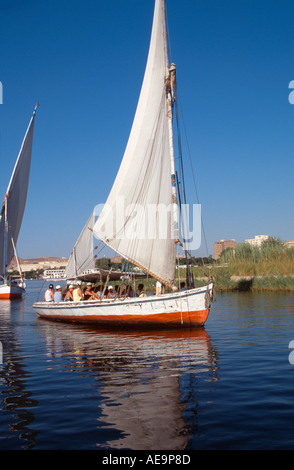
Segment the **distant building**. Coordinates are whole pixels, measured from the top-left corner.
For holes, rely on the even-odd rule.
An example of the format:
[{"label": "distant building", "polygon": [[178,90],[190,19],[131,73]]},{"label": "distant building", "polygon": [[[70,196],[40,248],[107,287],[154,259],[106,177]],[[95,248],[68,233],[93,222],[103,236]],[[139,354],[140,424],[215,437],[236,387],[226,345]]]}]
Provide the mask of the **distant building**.
[{"label": "distant building", "polygon": [[214,258],[215,260],[219,259],[223,251],[229,248],[235,249],[236,243],[235,239],[230,239],[232,240],[221,240],[217,242],[214,243]]},{"label": "distant building", "polygon": [[47,269],[49,270],[45,270],[43,276],[44,279],[61,279],[65,278],[65,270],[63,269],[57,269],[55,270],[51,269]]},{"label": "distant building", "polygon": [[110,259],[111,263],[118,264],[122,263],[124,258],[122,256],[116,255],[118,256],[115,256],[111,258]]},{"label": "distant building", "polygon": [[290,240],[284,243],[285,246],[289,248],[293,248],[294,246],[294,239]]},{"label": "distant building", "polygon": [[260,247],[262,243],[270,238],[269,235],[257,235],[253,238],[255,239],[246,239],[245,242],[248,243],[253,246],[257,246]]}]

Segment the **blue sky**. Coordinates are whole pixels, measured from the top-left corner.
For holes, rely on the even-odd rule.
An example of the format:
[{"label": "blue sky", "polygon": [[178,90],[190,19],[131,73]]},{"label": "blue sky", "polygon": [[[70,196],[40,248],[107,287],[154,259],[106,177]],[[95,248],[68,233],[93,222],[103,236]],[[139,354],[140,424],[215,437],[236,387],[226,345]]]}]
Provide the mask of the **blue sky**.
[{"label": "blue sky", "polygon": [[[68,256],[93,207],[104,202],[110,190],[124,152],[137,103],[147,58],[154,4],[154,0],[70,0],[0,0],[0,80],[3,86],[3,102],[0,106],[0,199],[4,195],[22,139],[36,102],[40,102],[36,118],[31,173],[27,203],[18,245],[19,257]],[[167,0],[167,6],[172,58],[176,63],[179,92],[202,212],[209,253],[213,253],[213,241],[235,238],[238,242],[262,233],[286,240],[294,238],[293,198],[294,106],[289,103],[289,82],[294,79],[294,38],[293,29],[294,3],[286,0]],[[189,163],[187,158],[186,184],[190,202],[196,202]],[[207,255],[203,243],[197,255]]]}]

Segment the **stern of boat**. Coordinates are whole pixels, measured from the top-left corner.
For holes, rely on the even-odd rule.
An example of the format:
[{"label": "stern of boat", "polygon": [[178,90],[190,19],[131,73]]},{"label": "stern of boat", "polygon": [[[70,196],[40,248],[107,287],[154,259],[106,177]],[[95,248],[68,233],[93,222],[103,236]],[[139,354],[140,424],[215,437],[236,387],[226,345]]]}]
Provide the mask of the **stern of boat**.
[{"label": "stern of boat", "polygon": [[20,285],[14,284],[1,284],[0,287],[0,300],[5,300],[18,299],[22,297],[22,295],[26,292],[24,287]]}]

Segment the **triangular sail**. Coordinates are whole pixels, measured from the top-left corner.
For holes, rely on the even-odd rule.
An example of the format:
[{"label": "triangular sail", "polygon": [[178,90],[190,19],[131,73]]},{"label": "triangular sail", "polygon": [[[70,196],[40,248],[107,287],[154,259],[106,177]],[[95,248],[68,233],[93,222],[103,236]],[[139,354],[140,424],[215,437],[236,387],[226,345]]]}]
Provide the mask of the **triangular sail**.
[{"label": "triangular sail", "polygon": [[174,284],[176,249],[174,235],[174,201],[172,197],[172,177],[173,169],[171,165],[170,140],[166,82],[168,67],[168,58],[165,15],[165,0],[156,0],[149,53],[141,92],[130,136],[120,168],[105,206],[94,227],[94,234],[117,252],[167,284]]},{"label": "triangular sail", "polygon": [[93,254],[93,250],[94,246],[93,241],[94,211],[89,218],[78,239],[74,247],[67,264],[65,274],[66,278],[75,278],[81,274],[85,271],[90,269],[94,269],[95,266]]},{"label": "triangular sail", "polygon": [[6,277],[6,270],[14,255],[14,249],[11,237],[16,245],[22,222],[26,202],[29,180],[31,160],[33,137],[36,107],[27,129],[8,187],[5,196],[3,205],[1,210],[0,223],[0,275]]}]

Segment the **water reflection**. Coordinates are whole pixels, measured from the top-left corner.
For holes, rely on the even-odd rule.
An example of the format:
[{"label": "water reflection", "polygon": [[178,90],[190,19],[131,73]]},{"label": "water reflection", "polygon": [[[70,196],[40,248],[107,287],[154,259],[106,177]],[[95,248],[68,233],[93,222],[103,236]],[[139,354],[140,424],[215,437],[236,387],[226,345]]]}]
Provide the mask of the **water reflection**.
[{"label": "water reflection", "polygon": [[99,330],[92,327],[55,323],[37,318],[31,308],[30,291],[27,298],[15,302],[5,301],[0,302],[0,340],[3,345],[3,362],[0,366],[1,418],[0,449],[121,449],[172,450],[185,448],[198,423],[198,408],[199,378],[207,384],[216,378],[217,355],[205,330],[157,331],[144,332]]},{"label": "water reflection", "polygon": [[[0,429],[0,449],[7,449],[150,449],[228,449],[293,448],[293,365],[289,363],[289,343],[294,337],[293,294],[261,293],[230,293],[218,295],[217,306],[209,318],[204,330],[166,331],[142,333],[134,332],[117,332],[55,323],[38,319],[31,307],[39,292],[40,284],[32,281],[24,300],[15,302],[0,301],[0,340],[3,344],[3,363],[0,367],[1,424]],[[279,428],[278,435],[271,430]]]},{"label": "water reflection", "polygon": [[0,303],[0,313],[1,323],[3,323],[3,321],[12,320],[12,315],[17,315],[18,320],[23,320],[24,318],[25,304],[25,300],[26,299],[23,298],[19,299],[14,299],[13,301],[9,300],[1,300]]},{"label": "water reflection", "polygon": [[[9,418],[4,420],[8,428],[12,433],[13,437],[19,438],[22,442],[22,449],[29,449],[35,446],[35,440],[37,432],[30,429],[30,425],[34,420],[34,414],[30,409],[39,403],[32,398],[32,392],[27,389],[26,383],[28,378],[31,374],[25,369],[24,359],[16,329],[9,327],[9,321],[16,307],[21,320],[24,310],[24,304],[23,300],[17,301],[13,304],[8,300],[4,300],[0,302],[0,313],[1,317],[0,330],[0,338],[3,354],[0,366],[0,375],[1,395],[2,409]],[[2,426],[4,425],[3,414],[2,415]]]},{"label": "water reflection", "polygon": [[186,408],[191,406],[190,399],[194,400],[197,391],[187,390],[190,385],[195,386],[195,381],[190,379],[199,371],[210,374],[209,381],[216,373],[216,354],[211,345],[209,336],[204,329],[175,331],[131,332],[118,332],[50,323],[45,320],[38,320],[38,327],[42,333],[46,344],[46,354],[50,359],[63,357],[65,361],[63,366],[65,370],[94,377],[96,394],[96,413],[97,427],[108,437],[106,442],[96,442],[96,448],[129,449],[165,449],[184,449],[189,439],[189,429],[184,417]]},{"label": "water reflection", "polygon": [[4,320],[9,318],[11,313],[11,301],[9,300],[1,300],[0,303],[0,310],[1,320],[5,319]]}]

